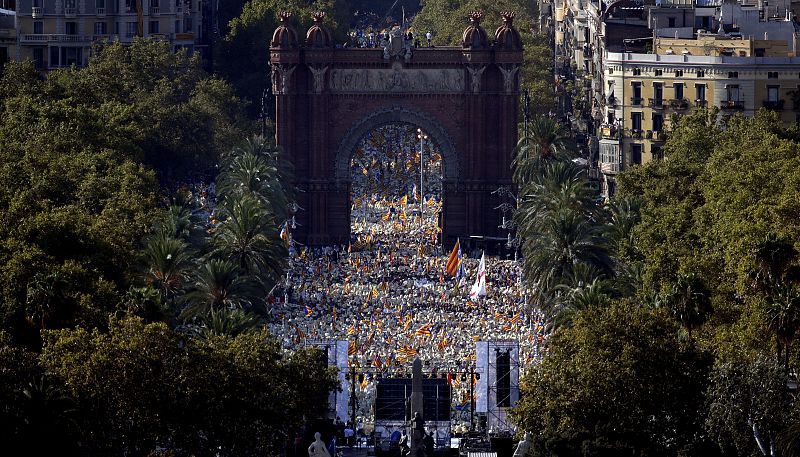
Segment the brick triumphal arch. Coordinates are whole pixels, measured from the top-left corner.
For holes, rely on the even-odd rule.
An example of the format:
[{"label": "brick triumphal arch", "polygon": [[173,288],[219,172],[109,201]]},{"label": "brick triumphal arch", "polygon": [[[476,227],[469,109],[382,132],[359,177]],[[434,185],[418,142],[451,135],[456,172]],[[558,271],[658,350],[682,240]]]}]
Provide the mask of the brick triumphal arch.
[{"label": "brick triumphal arch", "polygon": [[301,190],[298,203],[304,209],[297,213],[298,226],[293,235],[300,241],[313,245],[347,243],[350,233],[350,159],[359,141],[371,130],[389,124],[409,124],[423,129],[439,149],[443,158],[443,197],[442,228],[445,244],[450,245],[455,239],[473,236],[498,237],[507,235],[499,228],[501,215],[496,208],[501,202],[495,191],[499,186],[510,185],[512,152],[517,140],[519,76],[522,54],[519,35],[513,26],[513,13],[503,13],[503,23],[491,39],[480,25],[482,13],[472,13],[460,47],[417,47],[398,30],[383,38],[378,48],[344,48],[335,46],[321,12],[314,15],[314,23],[303,40],[292,26],[290,15],[283,13],[282,24],[275,32],[270,47],[272,86],[276,99],[276,140],[293,164],[296,183]]}]

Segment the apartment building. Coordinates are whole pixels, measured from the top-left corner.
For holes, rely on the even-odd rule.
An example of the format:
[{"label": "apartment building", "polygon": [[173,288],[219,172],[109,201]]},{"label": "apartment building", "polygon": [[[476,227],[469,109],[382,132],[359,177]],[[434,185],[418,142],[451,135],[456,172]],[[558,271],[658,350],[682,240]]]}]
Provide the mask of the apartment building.
[{"label": "apartment building", "polygon": [[15,11],[9,10],[4,8],[0,8],[0,68],[7,62],[16,58],[17,52],[16,15]]},{"label": "apartment building", "polygon": [[185,48],[192,52],[203,40],[203,0],[18,0],[16,4],[18,48],[16,60],[32,59],[38,69],[47,70],[74,65],[85,66],[94,42],[107,40],[129,43],[136,37],[146,37],[169,41],[175,50]]},{"label": "apartment building", "polygon": [[561,54],[561,76],[574,79],[575,98],[582,99],[594,168],[602,194],[606,196],[615,193],[615,175],[626,167],[647,162],[662,157],[661,149],[669,135],[673,118],[695,108],[718,107],[722,116],[739,112],[749,116],[762,108],[776,110],[786,124],[800,121],[800,58],[796,57],[798,30],[790,2],[724,3],[718,0],[661,0],[657,2],[622,0],[609,3],[583,0],[557,0],[554,8],[557,45],[556,52]]}]

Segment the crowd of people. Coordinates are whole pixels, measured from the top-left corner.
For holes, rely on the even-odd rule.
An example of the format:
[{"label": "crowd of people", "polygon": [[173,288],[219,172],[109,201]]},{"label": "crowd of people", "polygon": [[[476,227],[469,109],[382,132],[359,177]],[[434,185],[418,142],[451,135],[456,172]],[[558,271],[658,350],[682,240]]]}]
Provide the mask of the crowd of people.
[{"label": "crowd of people", "polygon": [[[463,371],[475,363],[477,341],[515,341],[519,343],[521,372],[541,358],[546,337],[543,316],[527,303],[520,284],[520,268],[517,262],[489,257],[486,262],[486,295],[471,300],[468,295],[478,267],[478,259],[462,256],[467,280],[459,280],[444,273],[448,256],[438,244],[437,216],[441,203],[431,199],[425,209],[424,218],[404,216],[409,199],[405,197],[398,200],[372,200],[367,207],[353,207],[353,239],[349,245],[306,249],[299,246],[290,261],[287,277],[274,308],[270,329],[289,348],[303,346],[307,339],[348,340],[351,360],[359,367],[373,373],[382,372],[389,376],[409,377],[412,360],[417,356],[423,361],[426,371],[440,374]],[[449,378],[454,389],[453,397],[456,403],[468,401],[469,383],[454,375]],[[369,393],[371,376],[366,375],[360,389]]]}]

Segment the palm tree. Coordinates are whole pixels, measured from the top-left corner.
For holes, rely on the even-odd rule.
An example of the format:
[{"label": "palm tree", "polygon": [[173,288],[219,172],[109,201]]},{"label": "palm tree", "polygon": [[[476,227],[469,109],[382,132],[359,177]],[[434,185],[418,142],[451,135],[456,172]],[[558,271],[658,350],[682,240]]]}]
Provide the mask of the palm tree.
[{"label": "palm tree", "polygon": [[753,288],[763,295],[766,301],[766,312],[767,326],[775,334],[778,360],[782,359],[787,377],[789,372],[788,361],[790,347],[800,326],[800,293],[797,286],[798,279],[798,268],[794,263],[798,256],[798,252],[790,242],[772,233],[756,244],[754,252],[756,267],[749,275]]},{"label": "palm tree", "polygon": [[583,169],[570,162],[564,161],[552,161],[543,165],[537,174],[533,175],[528,183],[523,186],[520,193],[520,208],[516,216],[518,225],[523,231],[527,228],[534,227],[546,214],[551,213],[560,208],[569,208],[589,214],[595,208],[592,199],[592,191],[589,187]]},{"label": "palm tree", "polygon": [[641,221],[641,212],[642,200],[636,196],[632,196],[619,199],[612,200],[608,207],[611,213],[611,218],[608,225],[607,235],[609,239],[611,247],[616,254],[624,258],[638,258],[639,256],[636,250],[633,232],[634,227]]},{"label": "palm tree", "polygon": [[191,257],[186,243],[180,239],[173,238],[164,233],[158,233],[146,240],[144,255],[147,266],[145,274],[145,282],[162,293],[163,298],[173,304],[176,296],[183,288],[187,272],[191,265]]},{"label": "palm tree", "polygon": [[203,324],[199,331],[201,336],[207,338],[211,336],[223,336],[221,335],[234,336],[253,331],[257,329],[261,323],[260,318],[254,314],[240,309],[222,309],[216,310],[212,309],[203,319]]},{"label": "palm tree", "polygon": [[561,283],[564,278],[572,274],[578,263],[585,263],[593,267],[602,274],[611,274],[612,261],[607,252],[605,239],[599,226],[594,225],[583,215],[571,209],[562,208],[551,214],[546,215],[533,230],[524,230],[523,234],[526,238],[523,245],[526,254],[523,265],[523,273],[531,284],[540,285],[551,283]]},{"label": "palm tree", "polygon": [[236,308],[250,307],[254,290],[249,277],[240,275],[241,271],[235,263],[227,259],[216,259],[212,258],[201,264],[194,278],[193,290],[185,296],[188,305],[183,311],[182,316],[186,318],[205,315],[213,309]]},{"label": "palm tree", "polygon": [[528,129],[523,134],[516,147],[513,163],[514,169],[514,180],[518,185],[522,185],[535,175],[543,163],[550,159],[561,156],[567,150],[568,132],[554,119],[547,116],[535,116],[528,124]]},{"label": "palm tree", "polygon": [[692,330],[701,326],[706,321],[713,311],[710,298],[710,292],[700,277],[692,273],[693,274],[681,274],[673,286],[667,298],[666,302],[675,318],[684,328],[691,340]]},{"label": "palm tree", "polygon": [[288,219],[288,208],[294,194],[293,190],[289,185],[292,176],[291,163],[283,159],[280,149],[260,137],[255,137],[247,140],[243,145],[235,148],[223,158],[222,172],[218,180],[218,193],[223,199],[238,195],[249,194],[262,202],[271,214],[275,215],[277,221],[282,221]]},{"label": "palm tree", "polygon": [[553,325],[554,329],[571,326],[574,318],[577,313],[587,309],[607,306],[610,302],[610,298],[607,292],[607,286],[604,281],[598,278],[594,278],[589,284],[582,284],[576,287],[570,287],[563,284],[557,287],[562,293],[560,297],[559,304],[553,320]]},{"label": "palm tree", "polygon": [[251,274],[257,272],[270,276],[280,275],[282,271],[285,249],[278,236],[278,230],[273,218],[253,196],[240,195],[232,197],[228,197],[220,212],[222,221],[215,234],[213,242],[216,254],[232,259],[245,274]]},{"label": "palm tree", "polygon": [[785,284],[781,284],[777,289],[769,302],[768,302],[766,311],[768,328],[776,335],[777,341],[777,352],[779,360],[783,358],[784,369],[787,376],[789,372],[789,355],[791,346],[800,326],[800,291],[794,286]]}]

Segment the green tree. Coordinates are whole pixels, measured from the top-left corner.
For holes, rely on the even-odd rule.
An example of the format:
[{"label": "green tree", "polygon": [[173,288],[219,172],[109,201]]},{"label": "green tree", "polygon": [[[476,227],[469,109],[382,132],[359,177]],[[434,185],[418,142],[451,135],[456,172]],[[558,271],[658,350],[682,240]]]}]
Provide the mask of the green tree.
[{"label": "green tree", "polygon": [[533,456],[609,455],[678,455],[682,452],[697,453],[705,444],[701,433],[704,417],[703,399],[711,358],[693,344],[677,338],[677,325],[661,310],[653,310],[628,303],[617,303],[607,307],[590,307],[576,314],[572,326],[556,333],[549,345],[549,354],[540,365],[533,368],[522,380],[523,397],[513,415],[519,427],[534,433]]}]

